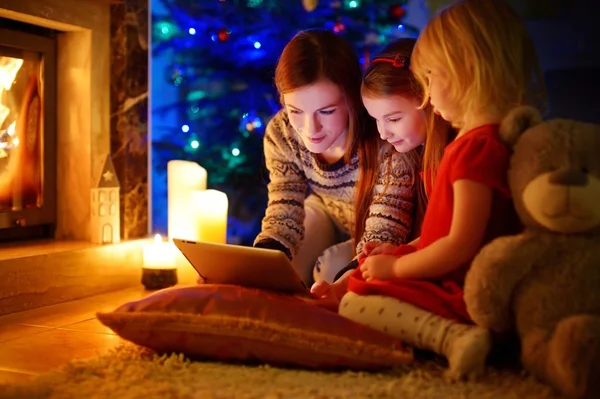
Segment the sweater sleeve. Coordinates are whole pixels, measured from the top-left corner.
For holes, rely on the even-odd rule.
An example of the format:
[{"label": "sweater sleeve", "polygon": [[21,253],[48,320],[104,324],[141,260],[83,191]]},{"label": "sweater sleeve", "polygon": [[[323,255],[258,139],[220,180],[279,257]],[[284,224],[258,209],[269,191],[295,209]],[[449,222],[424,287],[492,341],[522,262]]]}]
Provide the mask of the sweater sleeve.
[{"label": "sweater sleeve", "polygon": [[407,244],[410,234],[416,198],[415,178],[414,173],[418,173],[418,167],[411,167],[408,156],[389,149],[382,149],[383,154],[378,178],[373,193],[373,198],[366,221],[364,235],[358,243],[356,250],[360,253],[365,242],[390,243],[396,245]]},{"label": "sweater sleeve", "polygon": [[280,111],[267,125],[264,141],[264,150],[266,165],[269,172],[268,195],[268,204],[262,223],[261,231],[255,240],[254,246],[281,250],[291,259],[297,252],[304,237],[304,220],[305,216],[304,205],[308,183],[305,175],[300,166],[299,153],[292,128],[289,124],[284,113]]}]

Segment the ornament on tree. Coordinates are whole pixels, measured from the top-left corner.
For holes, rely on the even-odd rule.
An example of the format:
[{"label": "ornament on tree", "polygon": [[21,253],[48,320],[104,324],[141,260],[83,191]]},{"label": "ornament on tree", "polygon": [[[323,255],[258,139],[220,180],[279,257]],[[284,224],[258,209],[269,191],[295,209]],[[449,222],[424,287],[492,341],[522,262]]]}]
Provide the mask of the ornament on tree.
[{"label": "ornament on tree", "polygon": [[346,28],[343,22],[342,21],[338,21],[334,24],[333,29],[333,31],[337,33],[341,33],[344,32],[345,28]]},{"label": "ornament on tree", "polygon": [[166,70],[166,77],[169,82],[177,86],[181,85],[186,77],[186,69],[182,66],[178,64],[171,64]]},{"label": "ornament on tree", "polygon": [[395,4],[390,6],[388,10],[388,14],[389,18],[395,21],[402,19],[406,14],[406,12],[403,6],[399,4]]},{"label": "ornament on tree", "polygon": [[217,33],[218,40],[222,42],[225,42],[230,37],[231,31],[226,28],[220,28]]},{"label": "ornament on tree", "polygon": [[311,12],[316,9],[316,8],[318,4],[318,0],[302,0],[302,4],[304,8],[307,12]]},{"label": "ornament on tree", "polygon": [[239,127],[240,132],[247,138],[251,133],[255,133],[262,132],[264,125],[261,119],[257,115],[255,111],[251,111],[243,114],[240,120]]},{"label": "ornament on tree", "polygon": [[201,146],[201,142],[195,134],[192,134],[187,144],[184,149],[185,151],[189,153],[193,153],[199,150]]},{"label": "ornament on tree", "polygon": [[242,153],[238,146],[234,144],[230,147],[225,147],[221,149],[221,155],[222,159],[226,162],[226,167],[230,169],[234,169],[245,162],[246,158],[246,155]]},{"label": "ornament on tree", "polygon": [[153,37],[159,39],[159,41],[167,41],[169,40],[178,33],[178,27],[173,22],[166,20],[159,20],[153,24]]},{"label": "ornament on tree", "polygon": [[350,9],[354,9],[360,7],[360,0],[344,0],[344,4],[345,8]]}]

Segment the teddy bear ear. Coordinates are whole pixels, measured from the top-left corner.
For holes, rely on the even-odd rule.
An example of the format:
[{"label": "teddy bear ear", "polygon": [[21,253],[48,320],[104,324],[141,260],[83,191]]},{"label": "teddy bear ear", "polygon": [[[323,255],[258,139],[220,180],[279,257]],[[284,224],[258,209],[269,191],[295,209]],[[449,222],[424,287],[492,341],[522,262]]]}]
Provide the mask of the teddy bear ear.
[{"label": "teddy bear ear", "polygon": [[521,106],[511,110],[503,120],[500,126],[500,135],[503,141],[511,146],[512,146],[516,143],[523,132],[536,125],[541,123],[543,120],[542,116],[539,110],[530,106]]}]

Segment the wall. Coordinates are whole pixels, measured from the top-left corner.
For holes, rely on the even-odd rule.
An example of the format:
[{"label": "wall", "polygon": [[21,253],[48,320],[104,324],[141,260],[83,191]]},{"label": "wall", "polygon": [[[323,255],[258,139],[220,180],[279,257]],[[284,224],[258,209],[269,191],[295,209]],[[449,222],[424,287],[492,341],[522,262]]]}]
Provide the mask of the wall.
[{"label": "wall", "polygon": [[121,226],[122,238],[126,240],[144,237],[148,234],[149,206],[148,151],[148,79],[148,53],[149,41],[148,29],[149,15],[148,0],[128,0],[124,3],[110,5],[110,16],[111,49],[110,58],[111,79],[110,88],[110,145],[113,162],[121,185]]}]

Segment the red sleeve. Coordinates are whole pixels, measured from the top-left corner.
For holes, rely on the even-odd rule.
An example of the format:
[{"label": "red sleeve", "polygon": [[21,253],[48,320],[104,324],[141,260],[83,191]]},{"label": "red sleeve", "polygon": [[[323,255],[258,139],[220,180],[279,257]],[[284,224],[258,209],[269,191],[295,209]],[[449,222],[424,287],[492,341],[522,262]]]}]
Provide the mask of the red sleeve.
[{"label": "red sleeve", "polygon": [[484,133],[480,132],[484,134],[478,134],[464,141],[461,146],[455,151],[450,172],[450,182],[453,183],[457,180],[464,179],[471,180],[480,183],[500,192],[507,197],[511,197],[507,182],[507,175],[510,159],[510,150],[497,138],[496,134]]}]

